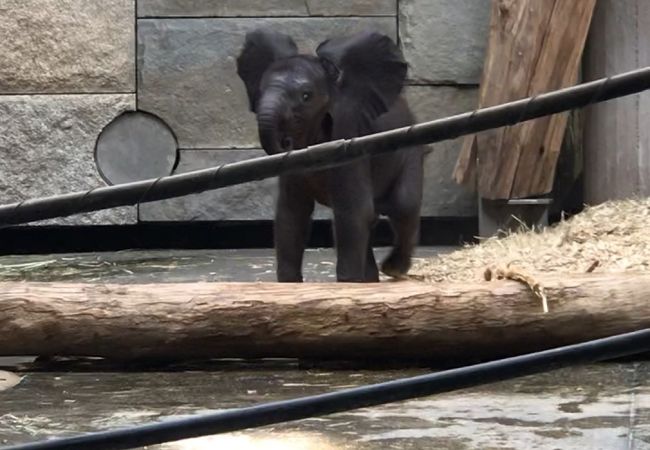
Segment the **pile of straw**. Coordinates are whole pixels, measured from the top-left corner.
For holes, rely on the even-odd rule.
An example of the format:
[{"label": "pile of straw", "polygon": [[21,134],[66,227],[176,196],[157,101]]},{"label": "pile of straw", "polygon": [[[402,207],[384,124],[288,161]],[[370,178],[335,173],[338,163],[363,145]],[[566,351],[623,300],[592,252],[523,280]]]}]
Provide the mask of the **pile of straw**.
[{"label": "pile of straw", "polygon": [[485,279],[486,269],[511,265],[531,274],[600,272],[645,271],[650,270],[650,198],[632,200],[612,201],[596,206],[586,208],[583,212],[543,230],[520,230],[504,237],[487,239],[478,244],[469,245],[462,249],[430,259],[415,261],[409,275],[432,282],[447,281],[476,281]]}]

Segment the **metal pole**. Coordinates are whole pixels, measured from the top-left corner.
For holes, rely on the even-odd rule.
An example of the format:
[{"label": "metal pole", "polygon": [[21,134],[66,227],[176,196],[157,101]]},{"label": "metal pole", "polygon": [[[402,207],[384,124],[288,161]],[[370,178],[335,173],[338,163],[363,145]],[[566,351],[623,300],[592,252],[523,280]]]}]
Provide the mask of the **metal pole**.
[{"label": "metal pole", "polygon": [[450,117],[352,139],[327,142],[304,149],[227,164],[217,167],[182,174],[94,189],[86,192],[79,192],[41,198],[0,206],[0,226],[23,223],[128,205],[166,199],[272,177],[282,174],[336,166],[367,156],[395,150],[403,147],[433,143],[494,128],[505,126],[640,92],[650,88],[650,66],[634,71],[508,103]]}]

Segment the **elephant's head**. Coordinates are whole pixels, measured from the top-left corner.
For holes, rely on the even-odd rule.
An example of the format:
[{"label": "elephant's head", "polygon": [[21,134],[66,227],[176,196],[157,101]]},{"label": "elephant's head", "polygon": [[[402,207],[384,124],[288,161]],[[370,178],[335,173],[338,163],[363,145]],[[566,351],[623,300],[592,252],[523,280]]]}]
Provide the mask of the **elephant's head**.
[{"label": "elephant's head", "polygon": [[318,141],[354,137],[367,133],[373,120],[388,110],[402,90],[407,70],[407,66],[397,45],[387,36],[372,32],[363,32],[352,36],[326,40],[317,47],[316,56],[299,55],[296,45],[289,36],[273,31],[260,29],[247,34],[244,46],[237,60],[237,70],[246,87],[251,111],[257,114],[259,139],[267,154],[281,153],[296,148],[303,148]]}]

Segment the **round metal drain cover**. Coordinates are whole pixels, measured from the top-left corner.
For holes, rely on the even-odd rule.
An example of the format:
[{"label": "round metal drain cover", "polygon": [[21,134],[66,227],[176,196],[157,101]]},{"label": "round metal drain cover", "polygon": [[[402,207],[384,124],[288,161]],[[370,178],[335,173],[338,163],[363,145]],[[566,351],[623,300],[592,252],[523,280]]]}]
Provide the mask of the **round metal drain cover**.
[{"label": "round metal drain cover", "polygon": [[170,175],[176,163],[178,150],[176,139],[170,127],[159,118],[151,114],[140,111],[122,113],[112,121],[101,131],[96,142],[95,153],[96,163],[100,174],[108,184],[118,184]]}]

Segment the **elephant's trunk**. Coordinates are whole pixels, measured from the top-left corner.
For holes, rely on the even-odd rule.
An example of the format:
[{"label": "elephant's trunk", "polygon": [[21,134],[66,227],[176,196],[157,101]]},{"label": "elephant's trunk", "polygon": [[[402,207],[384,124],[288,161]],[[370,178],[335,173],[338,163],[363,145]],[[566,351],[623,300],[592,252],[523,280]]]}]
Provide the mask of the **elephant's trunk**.
[{"label": "elephant's trunk", "polygon": [[257,112],[258,132],[261,144],[267,154],[272,154],[281,153],[292,149],[292,143],[290,137],[286,135],[288,109],[286,100],[281,92],[271,91],[264,94],[261,98],[258,104]]}]

